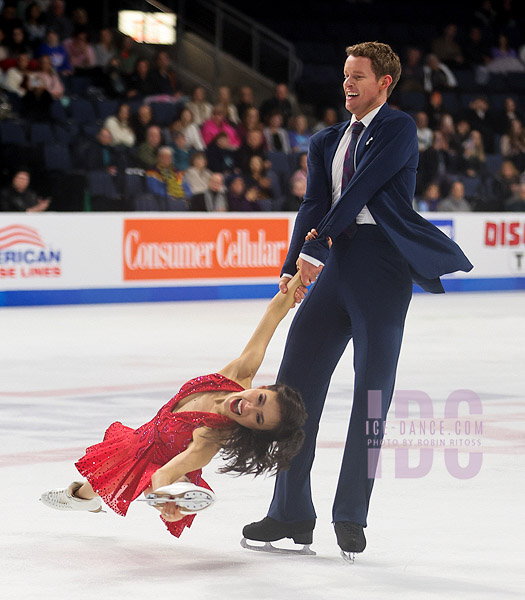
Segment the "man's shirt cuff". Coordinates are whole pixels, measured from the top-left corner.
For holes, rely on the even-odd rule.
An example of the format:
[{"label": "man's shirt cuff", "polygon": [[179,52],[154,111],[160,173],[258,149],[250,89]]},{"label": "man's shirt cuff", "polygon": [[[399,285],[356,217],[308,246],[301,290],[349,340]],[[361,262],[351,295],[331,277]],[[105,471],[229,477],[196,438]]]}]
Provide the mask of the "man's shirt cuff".
[{"label": "man's shirt cuff", "polygon": [[324,266],[324,263],[315,258],[303,253],[300,253],[299,256],[301,258],[315,267]]}]

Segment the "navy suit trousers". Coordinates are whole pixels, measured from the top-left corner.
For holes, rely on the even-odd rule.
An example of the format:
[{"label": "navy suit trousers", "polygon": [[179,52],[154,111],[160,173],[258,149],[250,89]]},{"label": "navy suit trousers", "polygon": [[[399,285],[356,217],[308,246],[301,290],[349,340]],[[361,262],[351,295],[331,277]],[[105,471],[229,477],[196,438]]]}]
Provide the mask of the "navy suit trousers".
[{"label": "navy suit trousers", "polygon": [[316,518],[310,490],[310,472],[314,458],[319,423],[332,373],[351,338],[354,345],[354,394],[349,427],[332,514],[333,521],[351,521],[365,526],[378,456],[378,449],[383,433],[382,428],[371,428],[372,421],[385,421],[392,397],[405,320],[412,293],[412,282],[408,263],[375,225],[360,225],[352,239],[342,236],[335,240],[325,267],[299,308],[290,328],[278,379],[298,390],[302,395],[308,414],[305,443],[288,471],[281,472],[277,477],[273,499],[267,515],[286,523]]}]

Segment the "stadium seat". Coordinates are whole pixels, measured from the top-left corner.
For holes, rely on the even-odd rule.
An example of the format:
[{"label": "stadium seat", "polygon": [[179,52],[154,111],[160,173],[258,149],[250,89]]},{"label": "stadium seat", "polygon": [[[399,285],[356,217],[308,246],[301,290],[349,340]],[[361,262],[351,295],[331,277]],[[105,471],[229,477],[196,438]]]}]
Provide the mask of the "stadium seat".
[{"label": "stadium seat", "polygon": [[503,157],[499,154],[487,154],[485,158],[486,159],[485,163],[489,174],[494,175],[498,173],[500,169],[501,165],[503,161]]},{"label": "stadium seat", "polygon": [[68,121],[68,116],[66,110],[62,104],[59,100],[54,100],[51,105],[50,111],[52,120],[57,122],[64,123]]},{"label": "stadium seat", "polygon": [[161,205],[158,198],[153,194],[149,193],[145,193],[135,197],[133,200],[134,206],[135,211],[161,211],[162,209]]},{"label": "stadium seat", "polygon": [[60,172],[72,170],[72,161],[69,149],[67,145],[62,143],[56,142],[57,143],[44,144],[43,150],[44,164],[47,171],[58,171]]},{"label": "stadium seat", "polygon": [[98,119],[104,120],[108,117],[116,114],[119,105],[119,101],[115,99],[98,99],[94,101],[94,105]]},{"label": "stadium seat", "polygon": [[87,100],[83,99],[73,99],[71,101],[70,108],[71,114],[74,120],[78,123],[82,124],[88,122],[95,122],[97,119],[94,108],[91,102]]},{"label": "stadium seat", "polygon": [[27,142],[25,128],[23,123],[18,121],[5,121],[0,123],[0,139],[3,144],[8,144],[18,146],[22,146],[27,145]]},{"label": "stadium seat", "polygon": [[54,134],[51,124],[43,122],[31,122],[29,128],[29,137],[31,145],[34,145],[50,143],[57,141]]},{"label": "stadium seat", "polygon": [[[127,169],[124,175],[124,196],[131,201],[137,200],[142,196],[146,195],[144,172],[138,169]],[[139,209],[142,210],[153,210],[151,209]]]},{"label": "stadium seat", "polygon": [[155,102],[151,104],[154,121],[161,126],[165,126],[171,124],[175,119],[176,115],[178,111],[178,105],[174,103],[168,102]]},{"label": "stadium seat", "polygon": [[188,204],[185,199],[179,198],[175,198],[168,196],[164,199],[165,205],[165,210],[170,211],[188,211]]}]

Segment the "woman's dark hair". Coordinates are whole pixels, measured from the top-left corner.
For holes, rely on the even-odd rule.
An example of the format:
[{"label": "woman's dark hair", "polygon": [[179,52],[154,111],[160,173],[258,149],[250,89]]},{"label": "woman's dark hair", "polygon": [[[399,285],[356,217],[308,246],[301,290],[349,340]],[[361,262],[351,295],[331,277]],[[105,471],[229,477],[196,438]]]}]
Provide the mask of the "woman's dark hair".
[{"label": "woman's dark hair", "polygon": [[278,383],[264,388],[276,392],[281,416],[279,424],[276,428],[269,430],[250,429],[237,424],[226,440],[222,442],[222,456],[228,463],[218,471],[222,473],[231,472],[241,474],[252,474],[256,476],[265,473],[274,474],[279,471],[288,468],[293,457],[299,452],[304,440],[304,432],[302,428],[306,420],[307,416],[302,399],[299,393],[285,384]]}]

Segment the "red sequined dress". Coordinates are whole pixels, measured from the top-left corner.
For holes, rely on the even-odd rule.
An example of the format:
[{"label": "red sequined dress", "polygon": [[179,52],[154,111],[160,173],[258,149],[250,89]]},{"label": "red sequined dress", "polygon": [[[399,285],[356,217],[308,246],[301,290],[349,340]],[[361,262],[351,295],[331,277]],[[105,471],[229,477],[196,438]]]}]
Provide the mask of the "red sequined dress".
[{"label": "red sequined dress", "polygon": [[[226,417],[214,413],[194,411],[172,412],[179,401],[191,394],[221,390],[228,392],[242,391],[244,388],[237,383],[219,374],[210,374],[193,379],[184,384],[176,395],[158,411],[157,415],[149,422],[135,430],[118,422],[113,423],[107,430],[102,442],[87,448],[86,453],[76,464],[77,469],[89,482],[105,503],[119,515],[125,516],[131,502],[137,498],[147,487],[151,486],[151,477],[155,471],[184,450],[192,440],[193,430],[202,426],[218,429],[231,427],[232,421]],[[190,527],[195,515],[186,515],[182,520],[175,522],[167,522],[163,520],[171,534],[179,537],[185,527]],[[202,469],[185,474],[193,484],[211,489],[202,477]]]}]

